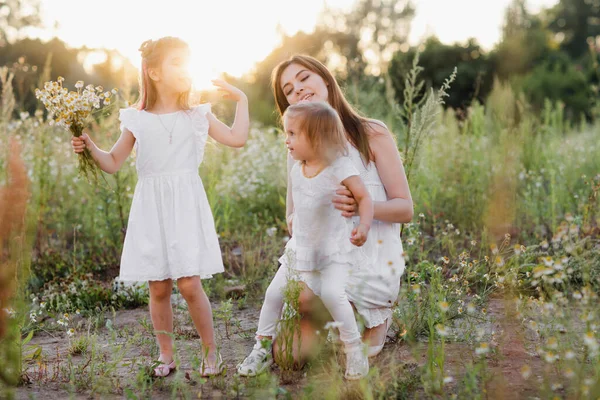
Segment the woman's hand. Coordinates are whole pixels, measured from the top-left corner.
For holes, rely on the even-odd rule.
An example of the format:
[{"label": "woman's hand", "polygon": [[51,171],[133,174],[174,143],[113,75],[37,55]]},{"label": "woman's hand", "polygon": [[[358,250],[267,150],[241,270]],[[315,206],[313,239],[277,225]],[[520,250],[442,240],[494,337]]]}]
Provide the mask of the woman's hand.
[{"label": "woman's hand", "polygon": [[247,97],[243,91],[236,87],[221,79],[213,79],[212,81],[213,85],[219,87],[218,91],[223,95],[223,98],[233,100],[237,102],[243,99],[247,99]]},{"label": "woman's hand", "polygon": [[339,210],[341,210],[344,217],[352,217],[356,215],[358,208],[357,202],[354,198],[352,193],[349,189],[344,186],[340,186],[336,191],[336,195],[333,199],[334,207]]}]

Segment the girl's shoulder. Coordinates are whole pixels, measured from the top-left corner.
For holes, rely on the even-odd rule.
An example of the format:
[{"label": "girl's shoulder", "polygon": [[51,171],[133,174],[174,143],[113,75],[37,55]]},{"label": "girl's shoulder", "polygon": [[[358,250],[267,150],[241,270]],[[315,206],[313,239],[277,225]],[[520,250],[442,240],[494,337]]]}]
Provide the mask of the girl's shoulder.
[{"label": "girl's shoulder", "polygon": [[211,113],[211,103],[204,103],[202,104],[191,106],[189,112],[194,116],[205,117],[207,113]]},{"label": "girl's shoulder", "polygon": [[127,108],[123,108],[119,110],[119,114],[120,126],[122,132],[125,128],[126,129],[133,133],[137,137],[139,130],[139,114],[143,111],[133,107],[129,107]]},{"label": "girl's shoulder", "polygon": [[120,119],[127,118],[132,118],[140,114],[143,110],[138,109],[134,107],[128,107],[126,108],[121,108],[119,111],[119,115]]}]

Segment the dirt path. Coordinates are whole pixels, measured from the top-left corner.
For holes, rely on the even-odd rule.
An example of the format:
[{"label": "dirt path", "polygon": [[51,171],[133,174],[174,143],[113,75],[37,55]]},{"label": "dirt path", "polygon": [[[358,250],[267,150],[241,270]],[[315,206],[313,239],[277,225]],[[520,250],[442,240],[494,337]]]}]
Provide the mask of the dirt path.
[{"label": "dirt path", "polygon": [[[175,306],[175,328],[177,353],[180,358],[180,371],[161,381],[148,380],[140,371],[150,364],[157,353],[151,329],[150,317],[147,308],[117,311],[114,319],[109,315],[97,333],[97,352],[73,355],[69,363],[69,339],[64,332],[37,333],[31,343],[42,347],[45,358],[45,363],[30,366],[28,373],[32,382],[17,389],[17,399],[39,398],[43,399],[68,398],[72,392],[77,394],[71,398],[143,398],[168,399],[178,389],[194,398],[233,398],[300,397],[305,394],[311,398],[333,397],[343,398],[360,397],[359,385],[342,381],[342,372],[330,356],[334,349],[329,345],[324,356],[302,371],[283,375],[277,367],[260,378],[242,379],[234,373],[236,364],[244,358],[253,344],[253,335],[258,319],[259,310],[254,306],[240,310],[233,306],[231,311],[219,314],[220,305],[214,304],[217,334],[227,371],[225,376],[201,382],[192,370],[200,354],[200,342],[183,305]],[[487,398],[510,399],[528,398],[539,392],[537,378],[543,375],[543,363],[535,353],[536,338],[527,335],[511,309],[512,304],[499,299],[492,299],[488,306],[488,321],[482,324],[492,342],[499,350],[489,355],[487,366],[492,376],[485,388]],[[421,342],[409,346],[406,342],[395,342],[391,334],[381,355],[372,360],[371,366],[377,368],[377,374],[370,380],[372,387],[380,393],[386,390],[403,398],[420,398],[427,397],[423,391],[419,367],[426,363],[427,343]],[[445,343],[445,372],[454,378],[444,388],[445,393],[460,393],[464,372],[478,361],[472,346],[463,341]],[[531,367],[531,377],[526,381],[520,372],[523,365]],[[69,375],[75,376],[75,384],[69,383]]]}]

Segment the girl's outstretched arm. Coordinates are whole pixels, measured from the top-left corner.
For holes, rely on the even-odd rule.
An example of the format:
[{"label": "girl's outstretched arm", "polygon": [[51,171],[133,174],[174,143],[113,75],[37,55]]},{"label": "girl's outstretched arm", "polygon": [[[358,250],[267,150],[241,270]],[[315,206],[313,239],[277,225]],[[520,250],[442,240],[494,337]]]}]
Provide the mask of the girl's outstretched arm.
[{"label": "girl's outstretched arm", "polygon": [[124,129],[117,141],[109,152],[99,149],[86,132],[80,137],[72,137],[72,146],[75,153],[83,152],[86,147],[90,150],[92,156],[102,170],[107,173],[112,174],[118,171],[131,152],[135,143],[135,137],[128,129]]},{"label": "girl's outstretched arm", "polygon": [[361,246],[366,242],[368,233],[374,216],[374,207],[373,202],[369,193],[363,182],[359,176],[355,175],[349,177],[342,182],[351,192],[358,205],[358,213],[360,217],[359,226],[354,228],[350,241],[357,246]]},{"label": "girl's outstretched arm", "polygon": [[232,147],[238,148],[244,146],[248,138],[249,124],[249,119],[248,100],[246,95],[238,88],[220,79],[213,80],[214,85],[219,87],[219,91],[224,93],[224,98],[232,99],[237,102],[236,112],[234,122],[231,128],[220,121],[211,113],[206,114],[210,124],[208,133],[213,139],[222,144]]}]

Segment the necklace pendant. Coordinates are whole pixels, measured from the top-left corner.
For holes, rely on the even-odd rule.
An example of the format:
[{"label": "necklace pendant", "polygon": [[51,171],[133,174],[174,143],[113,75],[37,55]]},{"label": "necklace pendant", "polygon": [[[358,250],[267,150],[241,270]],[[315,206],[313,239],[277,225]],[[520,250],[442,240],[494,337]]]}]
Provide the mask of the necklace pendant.
[{"label": "necklace pendant", "polygon": [[169,137],[169,144],[172,144],[172,133]]}]

